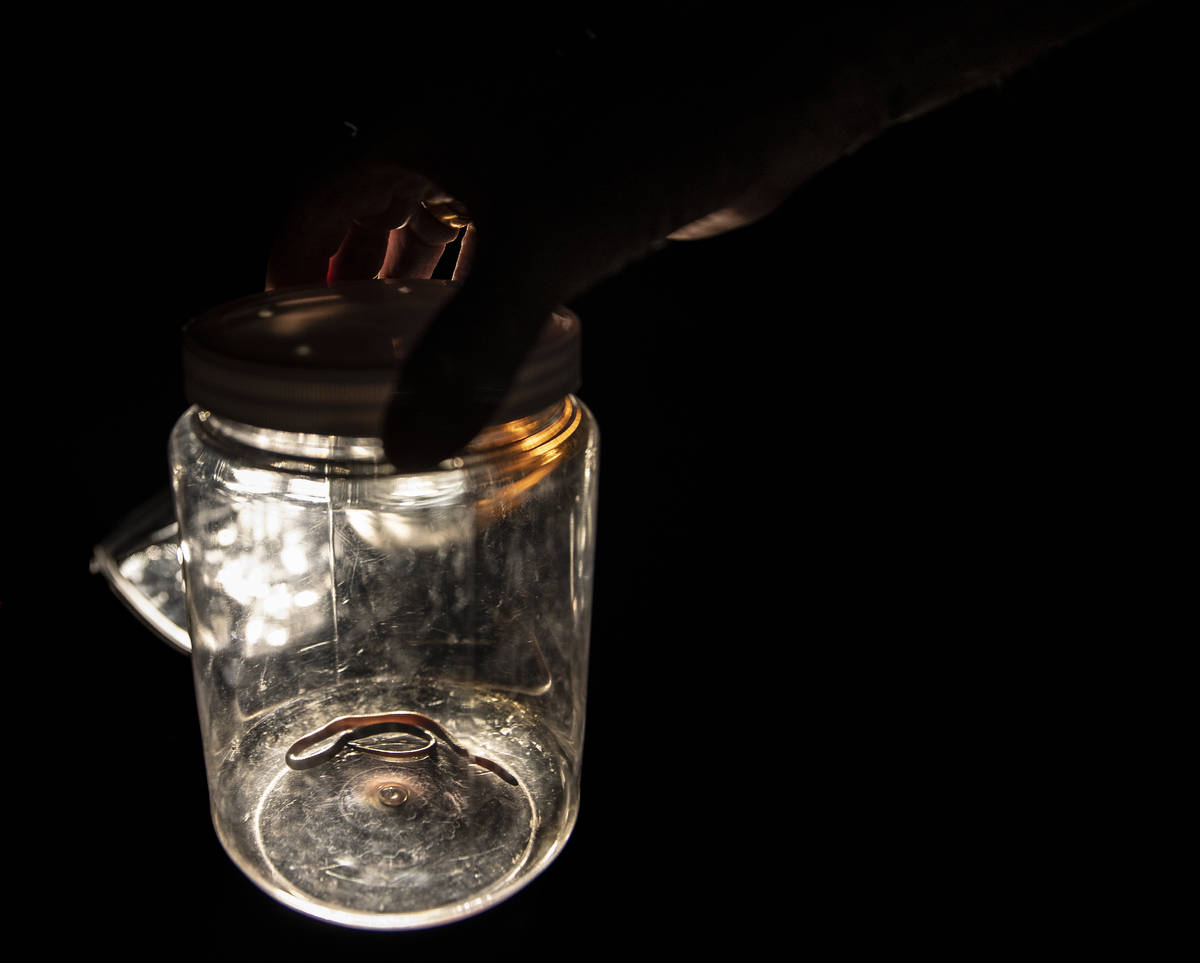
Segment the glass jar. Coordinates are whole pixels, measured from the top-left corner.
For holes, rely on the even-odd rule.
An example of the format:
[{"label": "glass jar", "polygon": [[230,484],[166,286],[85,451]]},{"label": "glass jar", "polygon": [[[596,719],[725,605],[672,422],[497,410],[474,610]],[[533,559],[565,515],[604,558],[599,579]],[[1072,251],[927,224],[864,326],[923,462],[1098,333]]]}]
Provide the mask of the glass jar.
[{"label": "glass jar", "polygon": [[170,458],[196,691],[216,833],[235,863],[259,886],[293,909],[346,925],[387,930],[433,925],[476,912],[519,889],[550,862],[572,830],[579,799],[594,542],[598,438],[594,419],[577,397],[580,322],[567,311],[555,311],[490,426],[458,456],[423,474],[397,474],[377,437],[397,362],[454,290],[448,282],[375,282],[253,296],[197,320],[185,332],[184,371],[191,406],[171,433]]}]

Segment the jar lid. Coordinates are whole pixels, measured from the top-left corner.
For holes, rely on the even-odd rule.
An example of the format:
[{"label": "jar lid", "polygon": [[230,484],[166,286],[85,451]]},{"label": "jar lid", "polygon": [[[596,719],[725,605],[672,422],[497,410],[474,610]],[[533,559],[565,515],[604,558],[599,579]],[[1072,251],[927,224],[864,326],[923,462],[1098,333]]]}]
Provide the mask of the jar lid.
[{"label": "jar lid", "polygon": [[[307,433],[380,438],[386,407],[394,392],[403,396],[405,385],[397,382],[398,366],[411,352],[430,323],[461,285],[444,280],[371,280],[330,286],[276,290],[239,299],[197,317],[184,327],[183,358],[185,393],[190,402],[225,417],[257,427]],[[495,412],[494,424],[533,414],[580,387],[580,321],[571,311],[559,307],[551,315]]]}]

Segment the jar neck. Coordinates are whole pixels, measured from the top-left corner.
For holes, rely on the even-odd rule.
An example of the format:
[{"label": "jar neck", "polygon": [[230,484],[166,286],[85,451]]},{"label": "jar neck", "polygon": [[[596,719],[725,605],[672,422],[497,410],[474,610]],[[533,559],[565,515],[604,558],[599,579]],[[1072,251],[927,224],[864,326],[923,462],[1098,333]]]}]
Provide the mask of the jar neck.
[{"label": "jar neck", "polygon": [[[330,462],[370,470],[373,475],[393,472],[380,438],[299,433],[258,427],[235,421],[199,407],[194,414],[204,432],[213,438],[242,448],[310,462]],[[533,414],[483,429],[459,455],[441,462],[438,467],[444,469],[463,468],[480,461],[530,452],[557,436],[577,419],[578,402],[570,395]]]}]

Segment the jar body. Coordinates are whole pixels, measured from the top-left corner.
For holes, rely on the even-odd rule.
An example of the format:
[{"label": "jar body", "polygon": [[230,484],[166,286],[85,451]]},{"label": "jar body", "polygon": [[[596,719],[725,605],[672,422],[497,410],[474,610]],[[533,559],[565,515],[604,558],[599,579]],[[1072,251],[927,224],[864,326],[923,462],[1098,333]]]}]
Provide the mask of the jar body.
[{"label": "jar body", "polygon": [[478,911],[514,891],[544,868],[571,831],[577,809],[584,717],[599,438],[593,417],[576,398],[569,396],[536,415],[487,430],[454,465],[419,475],[394,475],[375,441],[259,430],[192,408],[176,424],[170,448],[197,697],[215,827],[230,856],[260,886],[293,908],[346,925],[391,929],[431,925]]}]

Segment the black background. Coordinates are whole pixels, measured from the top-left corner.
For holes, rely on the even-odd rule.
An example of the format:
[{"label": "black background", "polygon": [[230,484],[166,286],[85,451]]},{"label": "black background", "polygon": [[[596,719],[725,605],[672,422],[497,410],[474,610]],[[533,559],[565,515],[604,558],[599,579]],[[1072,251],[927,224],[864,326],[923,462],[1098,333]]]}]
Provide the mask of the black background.
[{"label": "black background", "polygon": [[[260,894],[225,857],[211,829],[188,663],[142,628],[87,568],[90,550],[123,514],[166,485],[165,438],[183,407],[177,331],[192,314],[260,286],[272,217],[237,176],[236,146],[203,127],[160,139],[133,132],[141,162],[107,168],[71,229],[71,285],[103,306],[72,337],[78,395],[70,458],[42,479],[70,522],[54,540],[55,580],[44,601],[59,627],[35,678],[71,677],[72,724],[36,793],[62,806],[61,822],[29,827],[62,843],[43,887],[74,927],[99,945],[234,956],[553,954],[731,936],[753,952],[769,930],[858,939],[932,928],[1001,906],[1019,918],[1030,905],[1015,891],[976,882],[1012,870],[1013,822],[978,814],[1013,790],[979,775],[980,747],[948,721],[982,692],[983,664],[1071,637],[1070,605],[1042,606],[1074,595],[1078,566],[1088,563],[1117,462],[1113,442],[1137,434],[1126,418],[1154,356],[1145,333],[1167,313],[1177,268],[1172,233],[1182,196],[1168,135],[1179,127],[1168,42],[1180,26],[1153,5],[1055,53],[1010,80],[891,133],[813,180],[762,223],[711,241],[673,244],[573,302],[585,325],[584,398],[602,426],[599,543],[582,807],[575,835],[554,864],[519,894],[475,919],[412,935],[360,933],[309,921]],[[31,589],[5,600],[6,617],[22,615],[20,600],[43,597]]]}]

